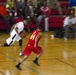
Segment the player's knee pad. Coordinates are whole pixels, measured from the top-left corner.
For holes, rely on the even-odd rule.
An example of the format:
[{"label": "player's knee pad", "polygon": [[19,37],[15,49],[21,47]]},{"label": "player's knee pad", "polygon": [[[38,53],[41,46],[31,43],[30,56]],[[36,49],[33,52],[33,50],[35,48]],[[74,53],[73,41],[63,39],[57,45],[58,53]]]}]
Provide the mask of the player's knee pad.
[{"label": "player's knee pad", "polygon": [[19,46],[22,46],[22,39],[20,39],[19,42]]}]

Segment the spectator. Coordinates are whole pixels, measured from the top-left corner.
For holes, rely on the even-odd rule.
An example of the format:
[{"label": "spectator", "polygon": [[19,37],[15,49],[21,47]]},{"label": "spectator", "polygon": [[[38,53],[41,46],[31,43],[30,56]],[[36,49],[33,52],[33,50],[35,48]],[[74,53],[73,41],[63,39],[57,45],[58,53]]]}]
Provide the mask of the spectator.
[{"label": "spectator", "polygon": [[[18,16],[17,15],[17,11],[16,7],[15,2],[14,0],[7,0],[6,5],[7,10],[8,8],[9,16]],[[14,12],[14,15],[13,14]]]},{"label": "spectator", "polygon": [[33,12],[36,17],[38,17],[38,9],[34,4],[33,6]]},{"label": "spectator", "polygon": [[38,0],[37,5],[37,11],[38,15],[37,13],[38,17],[40,15],[39,11],[41,6],[43,6],[43,1],[42,0]]},{"label": "spectator", "polygon": [[71,10],[72,14],[73,12],[76,17],[76,6],[73,6]]},{"label": "spectator", "polygon": [[14,19],[17,15],[17,10],[16,9],[14,0],[7,0],[6,5],[7,10],[9,14],[8,17],[9,15],[9,20],[10,20],[12,25],[14,25],[15,24]]},{"label": "spectator", "polygon": [[17,7],[17,11],[20,18],[21,17],[25,18],[25,12],[24,14],[25,10],[25,1],[23,0],[17,0],[16,3]]},{"label": "spectator", "polygon": [[8,13],[6,8],[5,5],[2,5],[0,8],[0,19],[4,21],[6,25],[6,33],[8,34],[10,31],[10,27],[8,19]]},{"label": "spectator", "polygon": [[31,20],[32,20],[36,23],[37,29],[40,24],[37,19],[36,16],[37,15],[33,12],[35,11],[32,4],[32,1],[29,1],[28,5],[25,7],[25,13],[28,23],[27,21],[28,25],[28,32],[30,32],[30,26]]},{"label": "spectator", "polygon": [[76,18],[72,12],[71,14],[64,19],[64,25],[63,26],[65,31],[64,36],[64,40],[68,40],[69,36],[69,30],[72,29],[74,33],[74,37],[76,40],[76,25],[75,27],[76,23]]},{"label": "spectator", "polygon": [[61,16],[62,14],[62,10],[60,4],[58,0],[49,0],[49,4],[52,10],[58,9],[58,10]]},{"label": "spectator", "polygon": [[49,31],[49,25],[48,21],[51,13],[50,14],[51,10],[47,5],[47,1],[44,1],[43,4],[44,5],[40,7],[40,14],[38,18],[38,20],[40,23],[43,17],[45,21],[45,31]]}]

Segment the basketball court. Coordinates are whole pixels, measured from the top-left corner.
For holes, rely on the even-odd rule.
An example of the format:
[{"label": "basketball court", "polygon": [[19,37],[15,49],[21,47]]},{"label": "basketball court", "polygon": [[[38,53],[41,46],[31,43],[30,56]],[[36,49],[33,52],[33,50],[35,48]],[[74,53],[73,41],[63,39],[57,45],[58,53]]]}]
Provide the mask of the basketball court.
[{"label": "basketball court", "polygon": [[[40,47],[41,45],[44,51],[43,55],[40,57],[39,62],[40,66],[36,66],[33,62],[34,58],[35,59],[36,56],[33,52],[31,55],[21,66],[22,70],[20,70],[20,71],[15,68],[15,66],[19,61],[20,59],[21,61],[22,56],[19,56],[19,49],[18,42],[16,42],[10,47],[0,47],[0,75],[76,75],[76,40],[75,40],[72,38],[70,38],[70,39],[66,41],[62,38],[52,38],[49,36],[53,33],[51,31],[49,32],[43,32],[43,36],[40,42],[39,43]],[[7,34],[2,33],[4,34],[0,35],[0,43],[4,43],[6,38],[7,38],[10,36]],[[30,32],[29,34],[28,32],[26,38],[23,39],[23,49],[24,49],[30,36]]]}]

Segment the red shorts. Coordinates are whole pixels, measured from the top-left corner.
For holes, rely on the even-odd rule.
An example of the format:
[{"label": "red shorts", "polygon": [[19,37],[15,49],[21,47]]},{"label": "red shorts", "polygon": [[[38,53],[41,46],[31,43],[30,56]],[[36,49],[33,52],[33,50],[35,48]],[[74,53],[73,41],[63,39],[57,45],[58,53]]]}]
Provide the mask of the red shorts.
[{"label": "red shorts", "polygon": [[27,45],[24,50],[23,55],[25,55],[29,56],[31,53],[32,52],[36,53],[34,54],[39,54],[41,52],[42,48],[39,46],[38,45],[36,50],[34,47],[35,46],[29,45],[31,46]]}]

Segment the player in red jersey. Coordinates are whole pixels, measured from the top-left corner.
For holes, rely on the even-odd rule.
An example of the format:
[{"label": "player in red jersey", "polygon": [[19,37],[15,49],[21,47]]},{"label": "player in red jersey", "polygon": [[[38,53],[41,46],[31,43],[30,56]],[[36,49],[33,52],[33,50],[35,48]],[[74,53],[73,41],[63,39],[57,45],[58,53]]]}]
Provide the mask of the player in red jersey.
[{"label": "player in red jersey", "polygon": [[28,43],[25,48],[23,53],[24,57],[22,59],[16,66],[17,69],[20,70],[21,70],[20,65],[30,56],[31,52],[33,52],[37,55],[35,60],[32,62],[38,66],[40,66],[38,62],[39,57],[42,55],[43,51],[43,50],[39,45],[38,47],[38,43],[40,39],[42,36],[42,32],[41,32],[43,28],[42,26],[39,26],[39,28],[33,31],[33,32],[28,42]]}]

